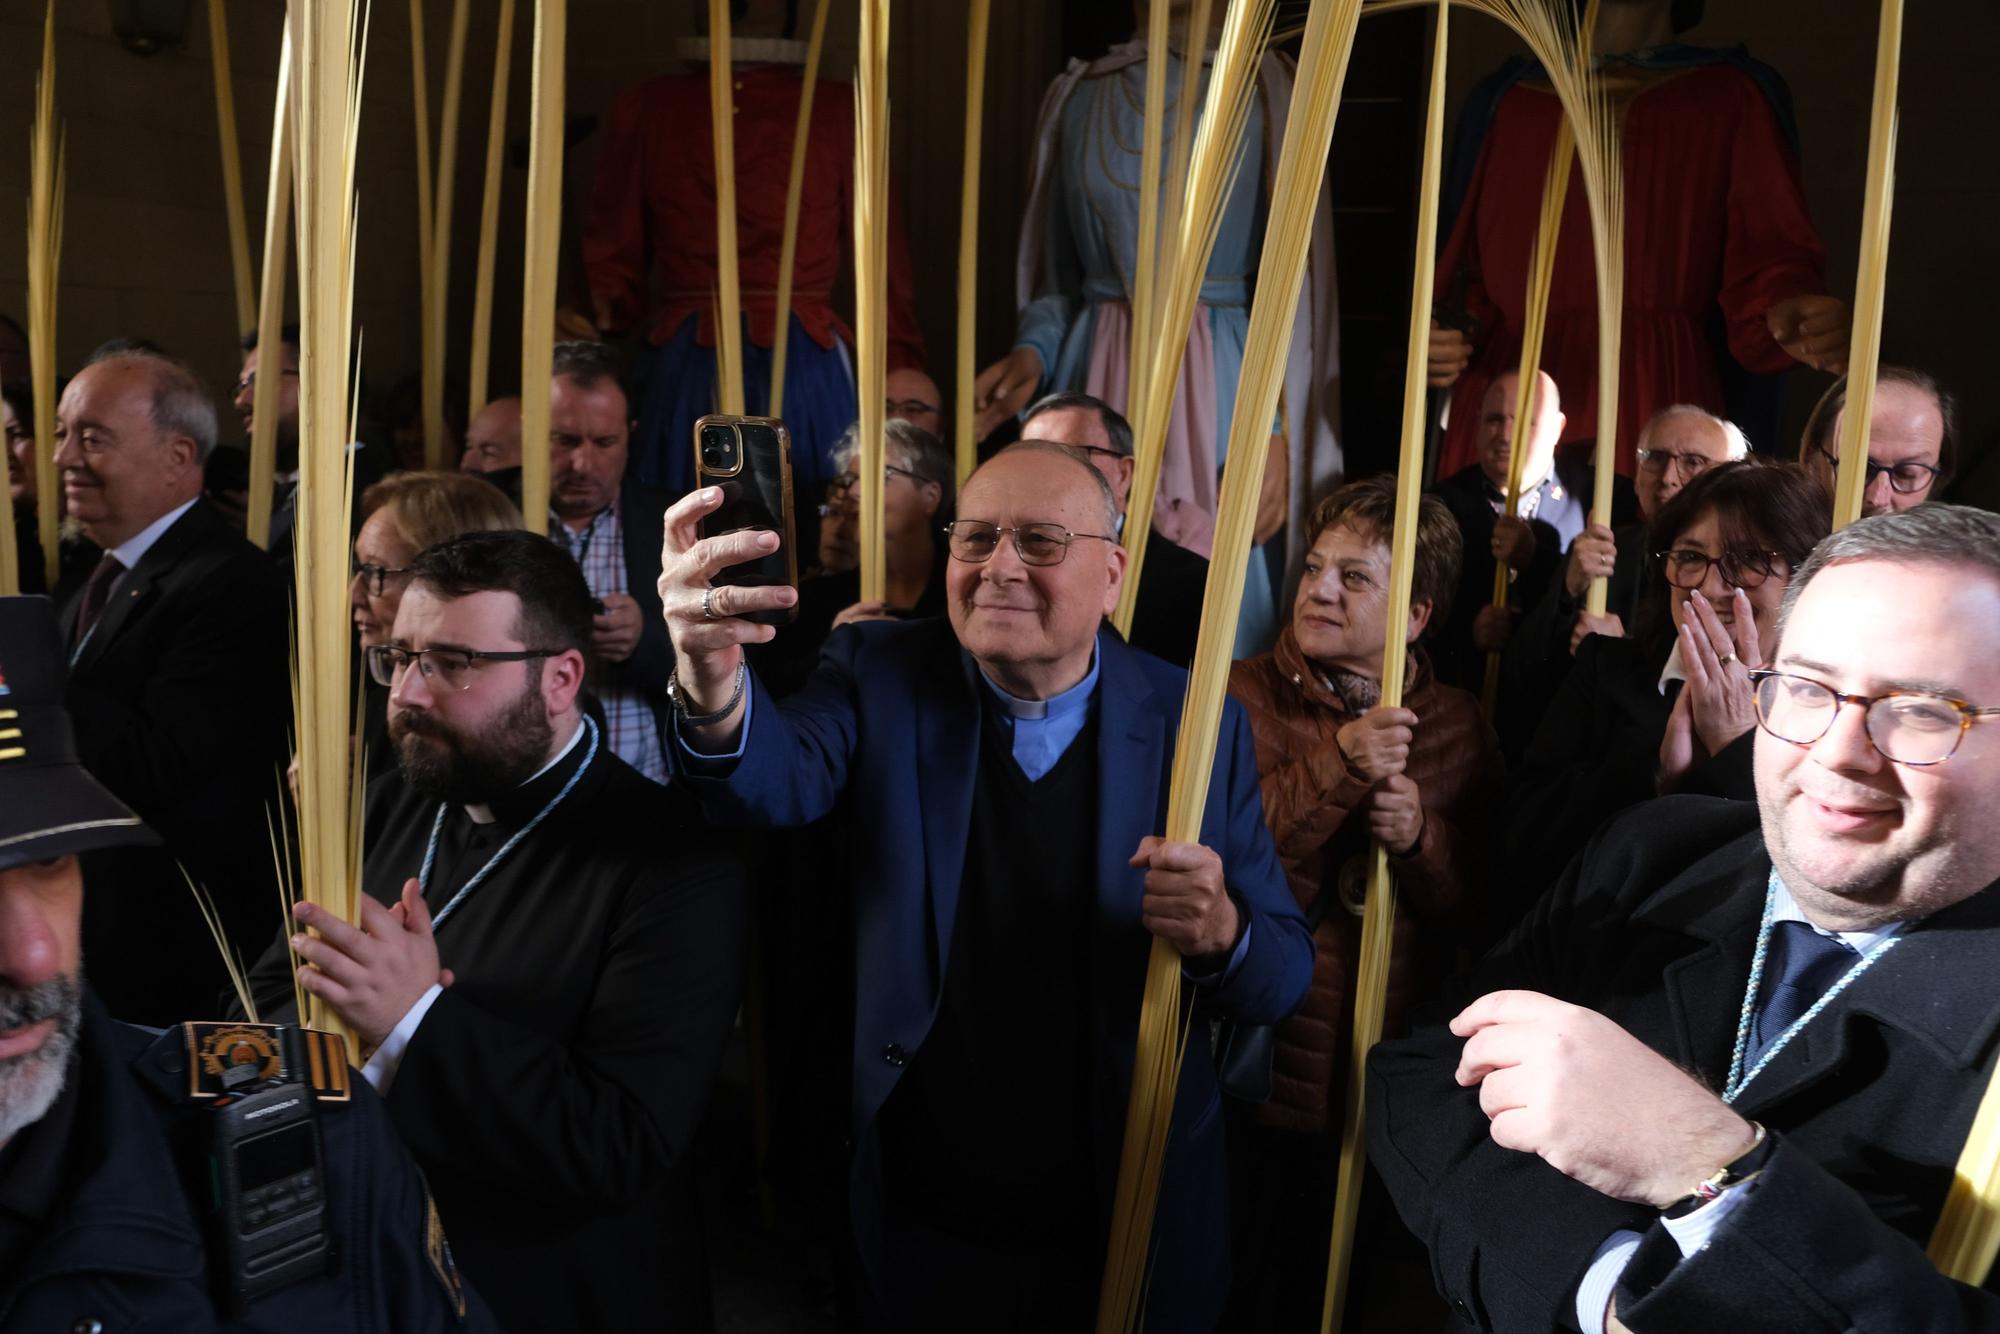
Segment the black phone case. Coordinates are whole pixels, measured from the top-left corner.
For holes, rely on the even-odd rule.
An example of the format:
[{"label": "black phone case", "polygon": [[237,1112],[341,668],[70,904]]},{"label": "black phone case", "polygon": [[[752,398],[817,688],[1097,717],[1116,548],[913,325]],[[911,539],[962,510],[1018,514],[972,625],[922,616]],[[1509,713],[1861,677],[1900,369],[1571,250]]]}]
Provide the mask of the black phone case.
[{"label": "black phone case", "polygon": [[[715,575],[714,584],[753,587],[797,585],[789,432],[781,419],[714,414],[702,418],[694,424],[693,441],[697,487],[719,486],[725,495],[721,507],[701,521],[701,536],[708,537],[746,529],[777,531],[781,540],[777,552],[726,569]],[[733,472],[715,472],[703,463],[701,444],[703,428],[719,423],[737,427],[740,466]],[[775,626],[789,623],[797,615],[795,607],[747,614],[744,619]]]}]

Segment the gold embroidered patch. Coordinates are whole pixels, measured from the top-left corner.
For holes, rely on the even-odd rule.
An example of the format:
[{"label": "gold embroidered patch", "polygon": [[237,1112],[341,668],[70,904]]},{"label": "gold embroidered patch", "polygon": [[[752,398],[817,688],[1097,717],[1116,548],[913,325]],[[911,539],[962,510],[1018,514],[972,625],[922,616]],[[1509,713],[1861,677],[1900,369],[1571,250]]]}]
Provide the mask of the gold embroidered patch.
[{"label": "gold embroidered patch", "polygon": [[457,1318],[462,1321],[467,1313],[465,1290],[454,1260],[438,1211],[426,1185],[425,1190],[425,1249],[430,1268],[444,1290]]},{"label": "gold embroidered patch", "polygon": [[257,1071],[257,1083],[273,1080],[295,1080],[309,1086],[317,1101],[339,1103],[351,1100],[352,1088],[345,1044],[341,1036],[310,1029],[299,1029],[295,1049],[304,1069],[288,1070],[284,1042],[277,1026],[251,1023],[192,1022],[182,1025],[190,1100],[209,1101],[228,1096],[232,1086],[224,1083],[225,1074],[237,1067],[249,1066]]},{"label": "gold embroidered patch", "polygon": [[190,1070],[200,1084],[217,1081],[231,1068],[243,1065],[258,1066],[260,1080],[278,1079],[283,1073],[282,1057],[273,1031],[258,1025],[201,1025],[189,1024],[189,1040],[196,1048]]}]

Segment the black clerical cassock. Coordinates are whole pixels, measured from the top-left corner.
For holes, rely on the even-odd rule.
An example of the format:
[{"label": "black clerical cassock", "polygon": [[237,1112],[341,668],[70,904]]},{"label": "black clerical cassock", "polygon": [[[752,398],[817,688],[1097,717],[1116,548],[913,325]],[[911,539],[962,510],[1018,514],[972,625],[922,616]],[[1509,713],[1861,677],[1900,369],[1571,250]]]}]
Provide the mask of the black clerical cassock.
[{"label": "black clerical cassock", "polygon": [[[388,1069],[379,1057],[366,1072],[385,1094],[396,1125],[430,1182],[459,1263],[509,1330],[706,1327],[706,1290],[685,1163],[739,999],[746,897],[737,861],[716,849],[689,802],[631,771],[586,724],[568,751],[543,773],[485,808],[447,805],[412,791],[392,772],[369,785],[363,885],[379,900],[393,904],[407,878],[422,876],[443,965],[456,979],[433,1000]],[[274,1010],[291,995],[282,944],[259,965],[253,987]]]}]

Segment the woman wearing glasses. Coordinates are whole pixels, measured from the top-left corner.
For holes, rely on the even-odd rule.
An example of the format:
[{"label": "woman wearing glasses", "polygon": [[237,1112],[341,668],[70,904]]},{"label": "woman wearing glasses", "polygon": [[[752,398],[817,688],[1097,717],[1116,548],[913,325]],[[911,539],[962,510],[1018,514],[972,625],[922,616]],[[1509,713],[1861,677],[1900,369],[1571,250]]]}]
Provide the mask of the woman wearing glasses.
[{"label": "woman wearing glasses", "polygon": [[1798,466],[1744,461],[1706,469],[1663,506],[1647,530],[1648,571],[1631,638],[1588,637],[1531,742],[1510,796],[1505,842],[1511,880],[1526,900],[1550,885],[1599,824],[1623,808],[1665,792],[1690,791],[1747,799],[1751,796],[1750,734],[1756,723],[1749,672],[1769,661],[1778,612],[1790,576],[1831,529],[1825,491]]},{"label": "woman wearing glasses", "polygon": [[[520,512],[501,490],[477,476],[443,472],[401,472],[374,484],[360,497],[364,518],[355,539],[350,598],[360,651],[388,642],[405,588],[407,568],[424,549],[464,532],[524,527]],[[386,737],[386,689],[370,681],[364,695],[363,734],[370,776],[395,765],[395,754]]]}]

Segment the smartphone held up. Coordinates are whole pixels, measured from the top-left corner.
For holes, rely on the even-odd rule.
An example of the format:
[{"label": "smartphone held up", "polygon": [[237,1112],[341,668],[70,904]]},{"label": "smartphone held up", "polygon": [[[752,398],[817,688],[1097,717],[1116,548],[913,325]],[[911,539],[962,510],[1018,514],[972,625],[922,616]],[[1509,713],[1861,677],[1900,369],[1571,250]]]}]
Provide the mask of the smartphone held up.
[{"label": "smartphone held up", "polygon": [[[700,533],[703,538],[745,530],[775,531],[780,539],[776,552],[719,571],[714,580],[717,585],[797,587],[789,432],[781,420],[767,417],[708,415],[695,422],[696,486],[720,488],[722,505],[701,520]],[[744,619],[771,625],[787,624],[796,614],[796,606],[744,614]]]}]

